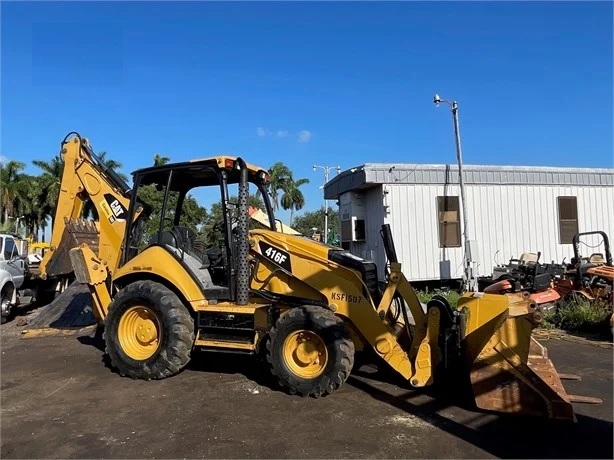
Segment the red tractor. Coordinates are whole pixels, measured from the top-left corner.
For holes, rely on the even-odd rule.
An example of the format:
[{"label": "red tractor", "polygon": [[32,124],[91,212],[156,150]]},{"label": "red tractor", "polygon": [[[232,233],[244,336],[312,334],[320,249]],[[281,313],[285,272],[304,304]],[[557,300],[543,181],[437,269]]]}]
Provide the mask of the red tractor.
[{"label": "red tractor", "polygon": [[[612,307],[614,287],[614,266],[608,236],[604,231],[591,231],[574,235],[573,240],[574,256],[568,266],[564,276],[554,281],[554,287],[562,298],[570,299],[579,295],[589,300],[605,300]],[[580,252],[580,237],[588,235],[600,235],[603,241],[605,257],[603,253],[594,253],[587,257],[583,257]]]},{"label": "red tractor", "polygon": [[486,293],[497,294],[516,295],[520,297],[534,301],[542,311],[549,310],[556,307],[557,302],[561,297],[558,291],[554,289],[555,280],[561,277],[565,272],[565,267],[560,264],[539,264],[540,252],[534,260],[529,260],[525,261],[521,259],[509,272],[498,277],[495,282],[487,286],[482,291]]}]

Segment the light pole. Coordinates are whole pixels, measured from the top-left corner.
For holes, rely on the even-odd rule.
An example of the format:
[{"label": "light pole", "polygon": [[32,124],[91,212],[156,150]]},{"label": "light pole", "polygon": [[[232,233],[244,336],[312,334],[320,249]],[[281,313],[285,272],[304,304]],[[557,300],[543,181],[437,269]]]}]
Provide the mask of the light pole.
[{"label": "light pole", "polygon": [[[328,208],[327,204],[326,195],[324,191],[324,187],[322,187],[323,191],[324,201],[324,238],[323,242],[328,245]],[[329,178],[329,172],[331,168],[335,168],[338,175],[341,170],[340,166],[333,167],[329,166],[321,166],[313,164],[313,171],[316,171],[317,168],[320,168],[324,170],[324,186],[328,182]]]},{"label": "light pole", "polygon": [[473,274],[472,259],[470,248],[470,237],[468,221],[468,217],[465,194],[465,190],[462,167],[462,153],[458,115],[458,105],[457,101],[450,102],[446,100],[442,100],[438,94],[435,93],[433,101],[437,108],[441,102],[448,105],[451,109],[453,117],[455,136],[455,141],[457,157],[459,177],[459,184],[463,217],[464,237],[464,289],[467,291],[474,291],[476,286]]},{"label": "light pole", "polygon": [[19,233],[19,225],[21,219],[22,221],[25,217],[25,216],[21,216],[16,218],[16,233]]}]

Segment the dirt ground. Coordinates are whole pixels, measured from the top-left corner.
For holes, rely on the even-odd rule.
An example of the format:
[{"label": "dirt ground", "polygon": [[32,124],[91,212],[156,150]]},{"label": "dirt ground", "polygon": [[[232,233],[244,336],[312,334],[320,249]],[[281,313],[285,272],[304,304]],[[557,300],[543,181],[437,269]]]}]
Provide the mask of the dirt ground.
[{"label": "dirt ground", "polygon": [[482,414],[453,406],[424,392],[412,391],[403,381],[376,373],[373,367],[362,366],[335,395],[319,399],[290,396],[276,389],[269,376],[253,359],[244,356],[200,354],[186,371],[167,380],[155,382],[134,381],[120,377],[106,366],[101,342],[91,333],[61,337],[21,338],[19,321],[1,326],[1,404],[0,455],[4,458],[613,458],[613,348],[550,339],[544,342],[559,372],[582,374],[583,381],[565,381],[569,393],[597,396],[605,401],[600,405],[577,404],[578,423],[569,427],[538,420]]}]

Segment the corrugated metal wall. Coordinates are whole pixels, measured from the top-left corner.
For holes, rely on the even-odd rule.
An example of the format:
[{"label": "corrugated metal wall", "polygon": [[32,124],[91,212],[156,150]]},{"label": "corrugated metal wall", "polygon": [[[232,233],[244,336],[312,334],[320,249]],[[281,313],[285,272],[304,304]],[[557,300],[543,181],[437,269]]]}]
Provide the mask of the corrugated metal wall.
[{"label": "corrugated metal wall", "polygon": [[[512,257],[518,257],[524,252],[542,252],[541,261],[549,262],[553,260],[560,263],[565,256],[569,260],[573,255],[572,244],[559,245],[557,196],[577,196],[579,231],[604,230],[614,241],[614,187],[511,185],[467,185],[467,197],[471,239],[478,239],[479,261],[478,276],[490,275],[495,264],[495,252],[498,264],[506,262]],[[439,248],[437,216],[437,196],[444,196],[444,185],[400,185],[388,184],[383,186],[387,194],[389,210],[382,221],[391,224],[397,250],[404,272],[409,279],[414,281],[446,278],[446,265],[450,270],[449,277],[461,279],[463,248]],[[377,204],[369,207],[368,221],[378,220],[377,227],[382,222],[376,212]],[[459,195],[458,185],[450,184],[445,192],[448,196]],[[603,247],[595,249],[584,247],[583,254],[587,256],[594,252],[603,252]],[[596,238],[586,238],[586,242],[593,245],[597,243]],[[377,225],[366,222],[369,228]]]},{"label": "corrugated metal wall", "polygon": [[355,255],[367,259],[375,261],[377,265],[380,279],[384,280],[384,272],[386,260],[382,240],[380,234],[381,225],[384,223],[385,208],[383,204],[382,186],[378,185],[368,190],[362,192],[365,199],[365,206],[366,210],[365,221],[366,242],[351,242],[351,252]]}]

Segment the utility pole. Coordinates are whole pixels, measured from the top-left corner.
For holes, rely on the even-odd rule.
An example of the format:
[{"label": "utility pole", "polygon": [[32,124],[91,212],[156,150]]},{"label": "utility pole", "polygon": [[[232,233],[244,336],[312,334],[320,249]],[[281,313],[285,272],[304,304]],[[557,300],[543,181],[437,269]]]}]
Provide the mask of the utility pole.
[{"label": "utility pole", "polygon": [[442,99],[435,93],[433,101],[437,108],[440,103],[445,103],[450,106],[453,118],[455,137],[455,142],[458,166],[459,182],[463,218],[464,250],[464,291],[475,291],[476,285],[474,275],[472,251],[472,246],[470,238],[465,190],[462,166],[462,153],[458,115],[458,105],[457,101],[450,102]]},{"label": "utility pole", "polygon": [[335,168],[338,175],[341,171],[340,166],[333,167],[329,166],[321,166],[313,164],[313,171],[316,171],[317,167],[324,170],[324,185],[321,187],[323,191],[324,203],[324,233],[323,238],[324,236],[323,242],[328,245],[328,207],[326,197],[324,190],[324,186],[329,180],[329,172],[331,168]]}]

